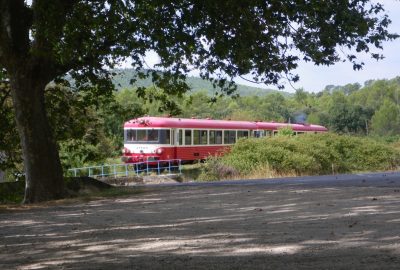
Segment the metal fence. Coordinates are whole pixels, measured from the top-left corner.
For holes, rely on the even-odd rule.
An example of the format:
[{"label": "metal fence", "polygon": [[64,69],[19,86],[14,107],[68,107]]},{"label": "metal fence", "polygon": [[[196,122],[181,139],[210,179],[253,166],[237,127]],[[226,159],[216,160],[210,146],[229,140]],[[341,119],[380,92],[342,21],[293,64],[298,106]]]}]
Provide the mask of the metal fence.
[{"label": "metal fence", "polygon": [[104,165],[96,166],[92,166],[77,168],[72,168],[68,170],[68,176],[78,177],[87,176],[96,178],[99,177],[123,177],[134,176],[147,175],[156,173],[157,175],[164,174],[174,174],[178,173],[181,174],[181,159],[174,159],[172,160],[163,160],[144,162],[121,164]]}]

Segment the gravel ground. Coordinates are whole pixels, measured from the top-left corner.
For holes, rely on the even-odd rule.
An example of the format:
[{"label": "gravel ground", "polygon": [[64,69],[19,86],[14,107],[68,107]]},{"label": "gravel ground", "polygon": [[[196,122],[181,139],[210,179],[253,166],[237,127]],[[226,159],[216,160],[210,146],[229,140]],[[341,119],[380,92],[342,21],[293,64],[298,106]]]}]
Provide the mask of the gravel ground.
[{"label": "gravel ground", "polygon": [[384,185],[315,185],[285,183],[270,185],[262,184],[217,186],[151,187],[143,193],[121,198],[99,200],[83,203],[63,203],[51,206],[38,206],[28,209],[7,210],[0,213],[0,269],[199,269],[400,269],[400,184],[392,182]]}]

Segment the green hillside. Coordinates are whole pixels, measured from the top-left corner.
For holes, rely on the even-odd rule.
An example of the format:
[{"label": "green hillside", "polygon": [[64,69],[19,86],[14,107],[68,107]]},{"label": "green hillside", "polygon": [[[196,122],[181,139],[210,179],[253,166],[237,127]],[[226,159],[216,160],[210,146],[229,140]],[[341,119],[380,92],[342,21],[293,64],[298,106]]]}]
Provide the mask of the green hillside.
[{"label": "green hillside", "polygon": [[[136,72],[132,69],[125,69],[123,70],[116,70],[117,75],[113,79],[115,85],[118,90],[127,88],[138,87],[149,87],[153,85],[151,78],[139,79],[132,85],[129,83],[134,76]],[[271,89],[267,89],[248,86],[242,85],[238,85],[237,89],[237,93],[241,96],[261,96],[269,93],[278,92],[285,96],[289,96],[291,93]],[[195,92],[201,90],[207,90],[209,95],[213,95],[216,91],[210,82],[197,77],[188,77],[187,80],[188,84],[192,87],[192,91]]]}]

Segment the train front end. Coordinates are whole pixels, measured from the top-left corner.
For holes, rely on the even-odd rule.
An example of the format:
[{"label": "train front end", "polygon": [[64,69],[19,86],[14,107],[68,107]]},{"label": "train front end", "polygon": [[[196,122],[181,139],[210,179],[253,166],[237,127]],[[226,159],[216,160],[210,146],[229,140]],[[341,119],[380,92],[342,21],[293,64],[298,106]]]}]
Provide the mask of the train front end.
[{"label": "train front end", "polygon": [[156,162],[160,160],[168,160],[174,158],[174,152],[171,143],[171,130],[166,128],[150,126],[150,123],[143,120],[138,119],[129,121],[124,124],[124,146],[123,150],[122,161],[126,163],[149,162]]}]

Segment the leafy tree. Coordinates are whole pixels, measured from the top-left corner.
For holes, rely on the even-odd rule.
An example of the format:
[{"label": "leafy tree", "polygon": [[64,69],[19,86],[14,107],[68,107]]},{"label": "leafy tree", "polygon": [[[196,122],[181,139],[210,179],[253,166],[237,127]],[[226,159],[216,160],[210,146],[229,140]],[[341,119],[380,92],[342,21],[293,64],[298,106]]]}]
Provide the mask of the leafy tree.
[{"label": "leafy tree", "polygon": [[233,120],[244,121],[256,121],[261,118],[258,118],[256,117],[253,110],[250,110],[247,109],[243,110],[237,110],[233,112],[229,115],[229,119]]},{"label": "leafy tree", "polygon": [[148,112],[144,105],[144,100],[139,98],[136,93],[134,89],[124,89],[114,93],[114,98],[109,102],[100,107],[99,115],[104,120],[105,131],[108,136],[120,138],[121,139],[123,128],[122,124],[127,120],[132,119],[141,115],[147,114]]},{"label": "leafy tree", "polygon": [[292,116],[287,105],[287,102],[284,96],[279,93],[272,93],[265,96],[261,99],[261,103],[260,114],[261,112],[263,116],[262,119],[265,120],[287,122]]},{"label": "leafy tree", "polygon": [[78,139],[84,136],[89,128],[96,122],[96,116],[91,107],[84,101],[84,97],[72,89],[67,87],[63,87],[59,85],[49,84],[45,90],[45,106],[50,125],[54,134],[56,141],[60,142],[61,141],[71,139]]},{"label": "leafy tree", "polygon": [[[387,28],[390,22],[381,4],[363,0],[335,1],[203,1],[192,0],[162,1],[155,0],[135,1],[116,0],[100,1],[70,0],[33,0],[31,5],[22,0],[0,0],[0,70],[5,70],[10,86],[16,122],[23,152],[26,177],[25,203],[64,197],[63,175],[56,145],[45,111],[44,93],[46,85],[52,81],[60,82],[67,73],[75,80],[74,88],[84,92],[85,101],[95,104],[102,100],[101,96],[110,96],[113,88],[110,69],[117,63],[130,57],[136,70],[143,70],[143,56],[147,50],[154,50],[161,58],[159,66],[164,73],[149,72],[155,85],[164,91],[163,98],[175,93],[178,97],[190,88],[185,82],[185,74],[193,68],[199,68],[201,77],[212,81],[215,86],[221,86],[228,94],[235,90],[233,77],[251,73],[258,82],[277,84],[283,76],[295,81],[298,77],[291,73],[301,58],[318,64],[329,65],[339,61],[338,47],[352,48],[359,52],[371,52],[370,47],[381,47],[383,41],[398,37],[387,32]],[[355,69],[362,68],[355,55],[350,51],[343,56],[351,61]],[[371,56],[378,59],[382,56],[372,52]],[[296,48],[303,54],[302,58],[295,52]],[[140,88],[138,94],[144,96],[144,89]],[[139,76],[146,76],[146,72],[138,72]]]},{"label": "leafy tree", "polygon": [[182,105],[183,109],[182,110],[181,116],[189,118],[193,117],[198,118],[204,118],[213,117],[212,113],[215,109],[211,108],[215,106],[215,103],[212,103],[211,100],[206,91],[201,91],[194,93],[191,95],[186,97]]},{"label": "leafy tree", "polygon": [[229,105],[229,109],[230,113],[226,117],[227,119],[236,120],[246,120],[250,121],[259,120],[263,119],[263,116],[260,110],[258,110],[262,108],[262,105],[260,101],[260,97],[252,95],[254,96],[236,97]]},{"label": "leafy tree", "polygon": [[296,91],[294,97],[295,101],[300,104],[304,106],[307,106],[308,93],[303,90],[305,89],[299,88],[301,89],[296,89]]},{"label": "leafy tree", "polygon": [[349,117],[348,115],[349,120],[348,127],[347,126],[348,131],[352,133],[363,134],[368,134],[369,130],[370,120],[374,112],[371,108],[361,106],[352,104],[349,109],[348,114],[349,112]]},{"label": "leafy tree", "polygon": [[[93,107],[87,107],[82,97],[71,89],[50,84],[45,91],[45,101],[46,109],[50,125],[58,142],[58,147],[60,151],[61,162],[64,168],[76,167],[90,161],[94,162],[103,160],[111,155],[117,144],[105,136],[104,122],[95,111]],[[0,168],[6,171],[7,175],[13,179],[22,175],[23,171],[21,156],[21,147],[18,140],[18,135],[15,124],[14,113],[12,109],[11,100],[7,87],[3,87],[0,95],[4,103],[0,111],[2,122],[1,128],[0,147],[1,157]],[[76,160],[83,161],[80,165]]]},{"label": "leafy tree", "polygon": [[346,95],[349,95],[357,91],[361,88],[361,85],[359,83],[355,83],[353,84],[348,84],[344,86],[343,85],[343,90]]},{"label": "leafy tree", "polygon": [[319,114],[317,112],[314,112],[310,113],[307,117],[307,123],[318,124],[322,124],[321,118]]},{"label": "leafy tree", "polygon": [[381,135],[396,135],[400,133],[400,106],[387,99],[386,99],[380,109],[376,111],[372,118],[371,125],[374,134]]},{"label": "leafy tree", "polygon": [[363,91],[358,91],[349,96],[351,102],[358,105],[370,108],[374,110],[378,110],[382,105],[386,98],[398,104],[400,95],[400,86],[396,79],[391,80],[377,80],[373,81],[363,88]]},{"label": "leafy tree", "polygon": [[327,120],[331,129],[338,132],[345,133],[367,133],[368,131],[369,120],[373,114],[373,110],[367,107],[364,107],[360,105],[356,105],[350,102],[344,91],[336,91],[332,96],[329,107],[328,111]]}]

